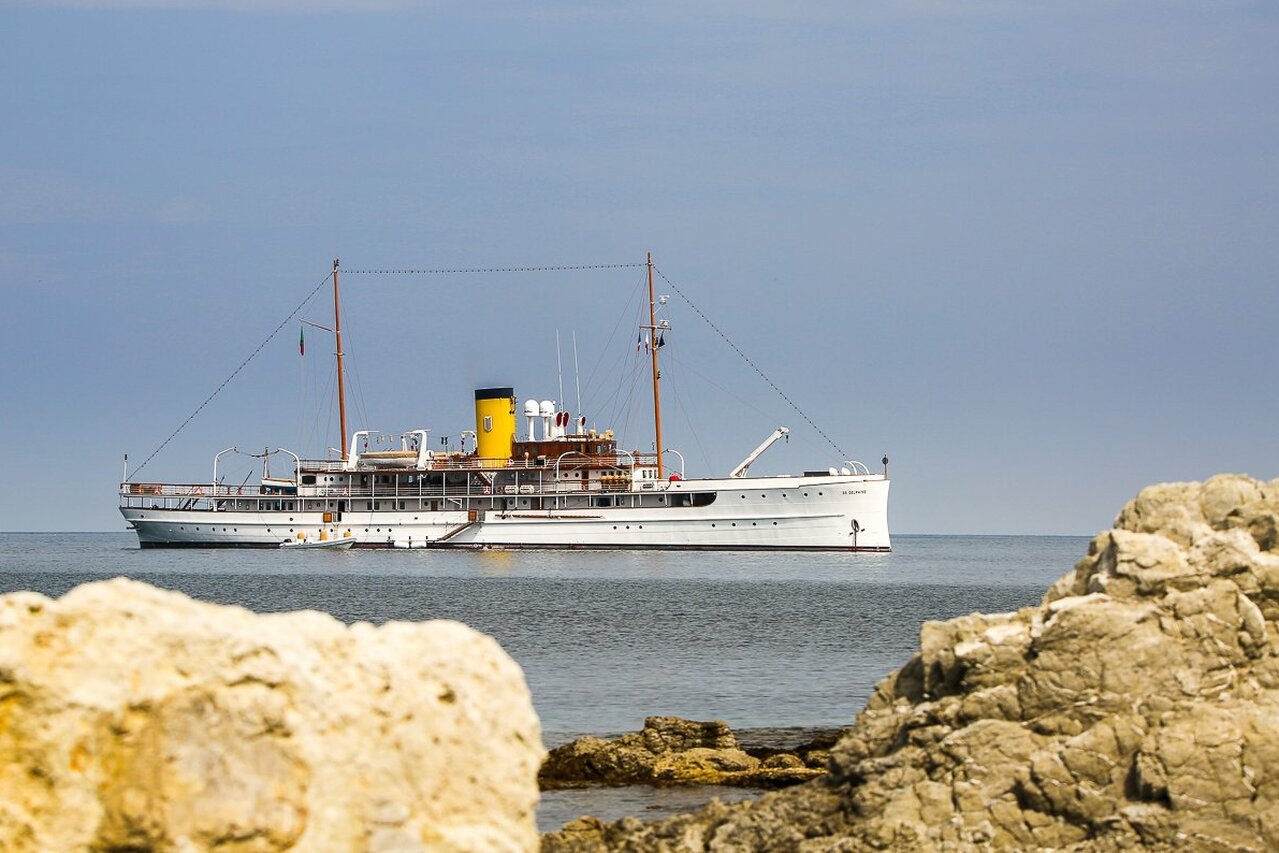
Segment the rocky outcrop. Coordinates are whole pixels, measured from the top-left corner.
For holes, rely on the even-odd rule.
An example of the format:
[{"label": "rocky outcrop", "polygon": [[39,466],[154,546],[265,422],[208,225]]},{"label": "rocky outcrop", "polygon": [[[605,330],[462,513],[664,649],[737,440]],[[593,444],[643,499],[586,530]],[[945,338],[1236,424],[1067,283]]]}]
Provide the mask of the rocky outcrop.
[{"label": "rocky outcrop", "polygon": [[454,622],[345,626],[327,615],[308,612],[259,616],[239,608],[205,604],[140,583],[120,579],[78,587],[56,601],[29,592],[0,596],[0,849],[20,851],[129,850],[515,850],[536,848],[536,771],[543,757],[538,724],[522,673],[494,641]]},{"label": "rocky outcrop", "polygon": [[611,785],[654,784],[708,784],[774,788],[792,785],[825,774],[830,743],[821,739],[789,751],[775,748],[743,749],[729,726],[722,721],[700,722],[667,716],[647,717],[642,731],[608,739],[586,736],[552,750],[538,775],[543,790],[594,784]]},{"label": "rocky outcrop", "polygon": [[829,777],[738,804],[713,804],[698,812],[646,825],[632,819],[608,825],[586,818],[544,837],[543,850],[799,850],[1049,848],[1117,850],[1137,845],[1164,849],[1263,850],[1279,846],[1279,484],[1226,475],[1205,482],[1149,487],[1121,511],[1114,528],[1094,538],[1087,556],[1050,588],[1040,605],[1012,613],[969,616],[922,626],[919,653],[881,683],[854,725],[832,752]]}]

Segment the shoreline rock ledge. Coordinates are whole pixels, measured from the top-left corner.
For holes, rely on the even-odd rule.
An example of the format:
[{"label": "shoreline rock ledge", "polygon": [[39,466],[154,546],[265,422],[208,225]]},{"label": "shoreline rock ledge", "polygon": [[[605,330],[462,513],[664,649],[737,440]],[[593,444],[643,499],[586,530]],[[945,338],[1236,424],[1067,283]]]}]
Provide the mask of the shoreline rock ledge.
[{"label": "shoreline rock ledge", "polygon": [[79,586],[56,601],[27,591],[0,596],[0,848],[7,851],[146,850],[196,851],[373,850],[524,850],[536,848],[537,771],[544,757],[537,720],[521,670],[493,640],[456,622],[345,624],[316,612],[257,615],[238,607],[212,605],[133,581],[118,579]]},{"label": "shoreline rock ledge", "polygon": [[640,784],[665,785],[724,785],[767,788],[780,788],[825,775],[831,742],[821,738],[790,750],[775,748],[743,748],[728,724],[722,721],[700,722],[673,716],[651,716],[645,719],[643,730],[607,739],[587,735],[551,750],[538,776],[543,791],[592,785],[621,786]]},{"label": "shoreline rock ledge", "polygon": [[922,625],[919,652],[880,683],[853,726],[832,750],[829,776],[741,803],[713,803],[696,812],[646,824],[632,818],[608,824],[586,817],[542,837],[545,853],[586,851],[1042,849],[1111,850],[1132,849],[1279,850],[1279,483],[1223,474],[1204,482],[1149,486],[1123,508],[1112,529],[1095,536],[1087,555],[1049,589],[1040,604],[1011,613],[967,616]]}]

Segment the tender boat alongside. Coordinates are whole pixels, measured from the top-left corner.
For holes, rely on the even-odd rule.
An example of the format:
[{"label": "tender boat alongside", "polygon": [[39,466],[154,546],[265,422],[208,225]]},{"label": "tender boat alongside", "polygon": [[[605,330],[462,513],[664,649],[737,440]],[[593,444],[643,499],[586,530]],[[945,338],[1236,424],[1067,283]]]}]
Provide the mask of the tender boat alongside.
[{"label": "tender boat alongside", "polygon": [[281,548],[308,550],[328,550],[341,551],[351,549],[355,543],[355,538],[349,534],[343,538],[330,538],[308,539],[304,538],[283,541],[280,545]]}]

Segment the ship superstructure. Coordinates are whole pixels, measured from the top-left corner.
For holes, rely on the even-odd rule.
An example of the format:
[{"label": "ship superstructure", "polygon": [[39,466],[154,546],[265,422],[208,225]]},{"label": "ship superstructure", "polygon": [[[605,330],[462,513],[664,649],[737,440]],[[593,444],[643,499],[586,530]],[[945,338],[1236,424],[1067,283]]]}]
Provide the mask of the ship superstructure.
[{"label": "ship superstructure", "polygon": [[[858,461],[799,475],[749,476],[750,465],[789,430],[781,426],[724,478],[685,478],[682,456],[661,446],[658,341],[670,327],[656,318],[651,255],[648,260],[654,397],[655,451],[622,450],[612,431],[587,430],[585,421],[549,400],[519,402],[512,386],[476,389],[473,449],[432,451],[426,428],[399,435],[398,449],[373,451],[367,429],[345,435],[345,410],[341,392],[342,458],[309,461],[282,449],[264,453],[264,475],[256,485],[226,486],[217,477],[218,455],[209,483],[121,483],[119,508],[145,547],[278,547],[284,542],[337,536],[354,539],[356,547],[441,548],[619,548],[889,551],[887,458],[882,473],[872,473]],[[265,462],[275,453],[292,457],[292,477],[271,477]],[[337,261],[333,273],[339,390],[342,386]],[[663,464],[669,454],[680,460],[678,472]],[[522,437],[517,429],[520,414],[526,421]]]}]

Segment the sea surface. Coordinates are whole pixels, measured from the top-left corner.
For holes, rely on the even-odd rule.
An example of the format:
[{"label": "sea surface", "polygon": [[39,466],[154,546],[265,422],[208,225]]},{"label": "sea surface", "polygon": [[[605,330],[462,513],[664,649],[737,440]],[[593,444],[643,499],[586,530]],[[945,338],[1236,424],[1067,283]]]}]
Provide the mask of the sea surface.
[{"label": "sea surface", "polygon": [[[55,597],[86,581],[125,575],[211,602],[238,604],[260,613],[313,608],[346,621],[457,619],[493,636],[524,669],[549,749],[582,734],[609,734],[640,729],[645,715],[668,714],[697,719],[723,719],[738,730],[770,729],[783,741],[788,730],[849,725],[879,679],[904,663],[917,647],[920,622],[977,612],[1002,612],[1037,603],[1050,584],[1087,551],[1086,537],[972,536],[895,536],[892,554],[792,554],[587,551],[571,552],[140,550],[132,533],[0,534],[0,593],[28,589]],[[739,798],[753,792],[728,789],[627,788],[545,793],[538,820],[544,831],[584,813],[611,820],[630,814],[649,818],[694,808],[712,797]]]}]

